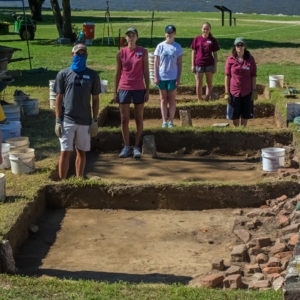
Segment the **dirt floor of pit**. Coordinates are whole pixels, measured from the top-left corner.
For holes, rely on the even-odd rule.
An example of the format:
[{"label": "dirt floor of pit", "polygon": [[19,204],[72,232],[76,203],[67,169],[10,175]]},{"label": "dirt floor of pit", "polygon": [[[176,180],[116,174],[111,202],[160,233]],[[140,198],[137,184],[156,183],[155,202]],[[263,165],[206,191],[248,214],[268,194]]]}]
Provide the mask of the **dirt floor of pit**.
[{"label": "dirt floor of pit", "polygon": [[27,240],[16,257],[17,266],[21,274],[56,276],[62,278],[105,280],[110,282],[122,280],[133,282],[180,282],[187,283],[193,276],[205,274],[210,271],[213,259],[217,257],[224,258],[226,264],[230,260],[230,246],[235,244],[236,239],[232,232],[235,217],[231,209],[224,209],[200,211],[178,211],[166,210],[144,211],[72,209],[46,211],[39,225],[40,229]]},{"label": "dirt floor of pit", "polygon": [[133,157],[123,159],[119,158],[118,153],[109,154],[105,153],[98,154],[94,153],[89,153],[87,161],[86,172],[87,177],[99,176],[104,181],[115,181],[131,183],[166,183],[184,181],[188,182],[193,181],[220,181],[224,182],[224,178],[228,181],[244,183],[255,183],[264,179],[261,163],[258,159],[252,158],[246,159],[246,156],[231,156],[209,155],[201,156],[194,154],[182,155],[180,151],[176,154],[159,153],[157,158],[152,158],[144,156],[138,160],[131,158]]},{"label": "dirt floor of pit", "polygon": [[[264,118],[256,118],[248,120],[248,127],[255,129],[276,129],[278,128],[274,117],[268,117]],[[195,127],[209,127],[216,123],[229,123],[229,127],[233,127],[232,121],[227,119],[201,118],[192,118],[192,125]],[[150,128],[161,127],[162,123],[162,119],[144,119],[144,129]],[[119,127],[120,125],[120,120],[114,120],[109,120],[109,125],[114,127],[116,126]],[[180,119],[174,119],[174,125],[177,127],[181,127],[181,123]],[[135,128],[135,120],[130,120],[128,127]]]}]

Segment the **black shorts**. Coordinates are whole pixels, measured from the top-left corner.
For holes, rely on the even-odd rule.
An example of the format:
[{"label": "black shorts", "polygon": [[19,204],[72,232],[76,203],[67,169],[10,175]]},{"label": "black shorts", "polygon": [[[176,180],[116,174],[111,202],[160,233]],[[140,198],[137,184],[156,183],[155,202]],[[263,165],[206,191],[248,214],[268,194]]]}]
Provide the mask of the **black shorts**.
[{"label": "black shorts", "polygon": [[253,117],[253,102],[251,99],[251,92],[249,95],[236,97],[231,94],[231,99],[230,103],[227,104],[226,118],[231,120],[235,120],[240,118],[240,117],[244,119],[252,119]]}]

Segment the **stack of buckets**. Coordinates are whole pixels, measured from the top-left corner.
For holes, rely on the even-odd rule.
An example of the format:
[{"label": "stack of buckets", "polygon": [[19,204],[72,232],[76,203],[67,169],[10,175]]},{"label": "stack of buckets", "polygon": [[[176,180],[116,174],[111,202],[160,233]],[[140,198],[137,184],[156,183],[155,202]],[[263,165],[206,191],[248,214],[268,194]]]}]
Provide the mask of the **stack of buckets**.
[{"label": "stack of buckets", "polygon": [[11,168],[13,174],[28,174],[34,172],[35,168],[35,156],[34,149],[29,147],[29,137],[19,137],[11,138],[6,140],[6,143],[2,143],[2,158],[3,162],[0,166],[0,169],[7,169]]},{"label": "stack of buckets", "polygon": [[50,109],[55,109],[56,97],[56,93],[54,91],[55,80],[49,80],[49,97]]},{"label": "stack of buckets", "polygon": [[148,56],[149,68],[149,75],[152,85],[155,85],[154,80],[154,54],[152,51],[151,54],[150,52]]},{"label": "stack of buckets", "polygon": [[93,43],[95,32],[95,24],[90,22],[85,22],[87,23],[83,23],[83,31],[85,39],[85,44],[88,46],[92,45]]}]

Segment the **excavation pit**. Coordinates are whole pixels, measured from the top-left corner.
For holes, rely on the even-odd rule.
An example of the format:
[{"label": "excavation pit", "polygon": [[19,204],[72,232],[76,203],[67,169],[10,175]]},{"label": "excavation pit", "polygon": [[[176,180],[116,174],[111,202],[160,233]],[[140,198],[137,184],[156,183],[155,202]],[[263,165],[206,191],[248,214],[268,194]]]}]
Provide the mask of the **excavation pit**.
[{"label": "excavation pit", "polygon": [[[290,196],[296,195],[299,190],[299,183],[286,182],[241,186],[193,184],[189,186],[175,185],[110,185],[91,183],[81,186],[69,184],[63,184],[47,186],[40,193],[40,198],[23,212],[12,232],[7,235],[14,248],[21,244],[15,256],[19,273],[31,276],[55,276],[59,278],[82,279],[90,279],[100,281],[117,282],[121,280],[130,282],[163,283],[179,283],[187,284],[193,277],[210,273],[212,262],[217,258],[223,258],[227,266],[230,262],[231,249],[238,241],[233,231],[234,226],[239,223],[240,211],[233,207],[244,207],[243,215],[247,214],[251,207],[258,207],[266,201],[284,193]],[[38,222],[39,232],[31,233],[28,239],[24,241],[28,233],[27,229],[31,223],[36,222],[38,207],[44,204],[47,208]],[[265,232],[274,232],[273,228]],[[258,230],[258,236],[263,233]]]},{"label": "excavation pit", "polygon": [[[226,104],[195,104],[191,105],[177,105],[174,122],[176,127],[181,127],[181,122],[179,116],[179,110],[190,110],[192,121],[194,127],[210,127],[215,123],[223,123],[228,122],[232,127],[232,121],[226,119]],[[262,103],[264,102],[255,104],[254,111],[254,119],[250,119],[248,122],[248,127],[255,129],[274,129],[282,127],[282,122],[277,121],[277,116],[275,116],[275,109],[273,104],[269,103]],[[121,125],[119,107],[110,105],[105,108],[100,115],[99,124],[102,127],[115,127],[119,128]],[[148,106],[146,105],[144,109],[144,128],[160,128],[162,123],[160,107],[154,106]],[[131,106],[129,127],[135,128],[134,114],[134,110]]]}]

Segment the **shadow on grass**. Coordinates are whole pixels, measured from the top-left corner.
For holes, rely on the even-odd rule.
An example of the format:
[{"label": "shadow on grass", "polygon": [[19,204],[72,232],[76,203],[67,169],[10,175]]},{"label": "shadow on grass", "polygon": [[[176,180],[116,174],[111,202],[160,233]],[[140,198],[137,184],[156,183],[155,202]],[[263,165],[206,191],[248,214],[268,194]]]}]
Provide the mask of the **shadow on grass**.
[{"label": "shadow on grass", "polygon": [[22,136],[28,136],[30,141],[30,147],[35,149],[35,154],[36,160],[40,160],[48,157],[50,153],[55,153],[59,151],[59,146],[58,140],[54,133],[55,121],[55,116],[54,111],[40,109],[39,115],[35,116],[28,116],[22,117]]},{"label": "shadow on grass", "polygon": [[49,80],[55,80],[57,74],[59,70],[55,71],[56,70],[48,70],[44,72],[43,71],[39,72],[32,72],[32,73],[25,71],[22,70],[22,75],[21,77],[17,77],[13,83],[14,86],[18,87],[31,86],[35,86],[44,87],[49,86]]},{"label": "shadow on grass", "polygon": [[107,272],[83,271],[72,271],[52,269],[39,269],[37,274],[33,274],[40,276],[45,275],[50,276],[54,276],[61,279],[80,280],[85,280],[104,281],[110,283],[117,283],[120,281],[132,283],[147,283],[160,284],[158,283],[171,284],[178,283],[187,284],[193,277],[168,274],[157,273],[143,274],[115,273],[111,272]]},{"label": "shadow on grass", "polygon": [[[300,43],[284,42],[275,42],[259,40],[251,40],[247,40],[247,45],[250,50],[252,49],[273,48],[300,48]],[[150,47],[153,48],[161,42],[165,40],[163,36],[159,38],[154,37],[151,43],[151,38],[139,37],[137,44],[146,48]],[[217,40],[221,49],[230,50],[232,49],[234,40],[236,38],[218,38]],[[176,38],[176,42],[180,44],[184,48],[189,48],[192,43],[193,38],[181,38]],[[102,38],[94,40],[93,46],[97,46],[102,45]],[[103,44],[107,47],[107,42]],[[112,44],[111,44],[112,47],[117,47]]]}]

